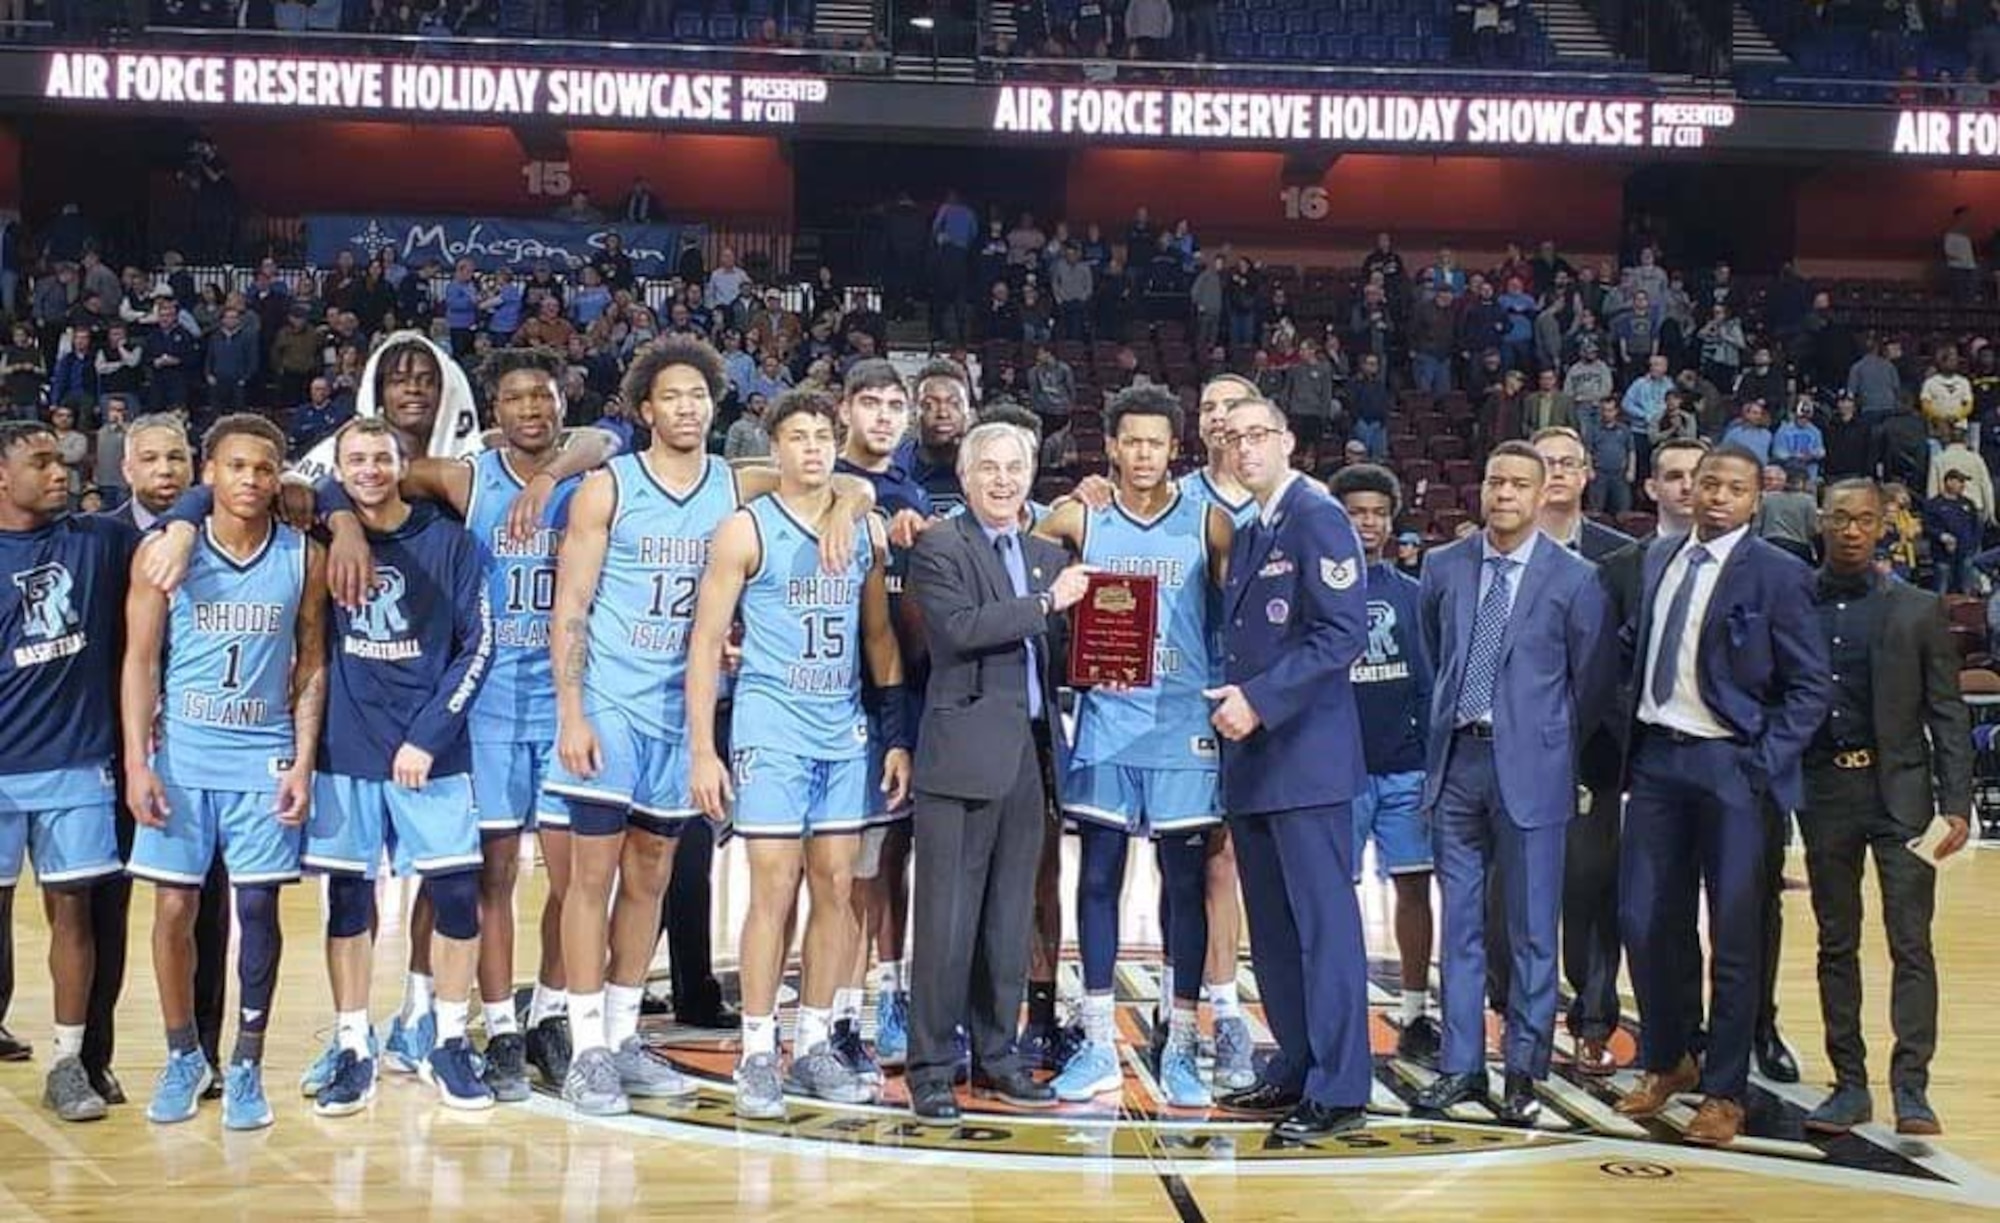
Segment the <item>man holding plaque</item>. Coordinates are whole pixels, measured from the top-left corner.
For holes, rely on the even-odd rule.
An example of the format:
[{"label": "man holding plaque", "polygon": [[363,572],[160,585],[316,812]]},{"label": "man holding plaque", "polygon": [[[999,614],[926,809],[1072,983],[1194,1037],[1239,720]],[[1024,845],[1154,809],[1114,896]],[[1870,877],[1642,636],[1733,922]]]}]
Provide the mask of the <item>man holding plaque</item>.
[{"label": "man holding plaque", "polygon": [[1209,680],[1211,609],[1217,581],[1225,572],[1233,533],[1223,512],[1179,491],[1169,475],[1183,419],[1179,401],[1164,389],[1143,385],[1119,393],[1110,404],[1107,423],[1118,479],[1111,503],[1097,510],[1066,500],[1037,529],[1037,534],[1062,544],[1094,571],[1072,628],[1070,681],[1082,690],[1063,785],[1064,809],[1080,833],[1081,859],[1076,906],[1085,991],[1082,1013],[1086,1039],[1053,1081],[1059,1098],[1073,1103],[1121,1089],[1124,1077],[1116,1043],[1113,991],[1121,896],[1130,835],[1154,838],[1170,916],[1166,939],[1170,1034],[1160,1061],[1160,1082],[1170,1105],[1205,1108],[1213,1102],[1197,1066],[1197,1017],[1207,945],[1205,898],[1209,833],[1220,821],[1217,787],[1219,752],[1202,693]]},{"label": "man holding plaque", "polygon": [[1365,559],[1353,526],[1339,504],[1291,468],[1295,439],[1280,408],[1262,399],[1246,399],[1231,407],[1220,441],[1233,452],[1237,477],[1257,502],[1257,516],[1235,536],[1222,601],[1223,684],[1205,693],[1215,704],[1210,721],[1222,737],[1222,787],[1247,905],[1253,957],[1268,1020],[1280,1046],[1253,1086],[1222,1096],[1222,1105],[1235,1111],[1282,1116],[1274,1132],[1280,1139],[1313,1140],[1362,1127],[1372,1082],[1366,995],[1366,960],[1356,895],[1344,882],[1352,876],[1351,800],[1366,780],[1350,670],[1368,643]]},{"label": "man holding plaque", "polygon": [[974,1089],[1024,1107],[1052,1106],[1055,1091],[1031,1078],[1014,1045],[1028,954],[1035,873],[1044,834],[1044,792],[1036,744],[1046,742],[1057,713],[1049,631],[1057,616],[1083,598],[1088,578],[1081,566],[1065,567],[1061,549],[1021,532],[1020,515],[1035,474],[1033,435],[1014,425],[993,423],[976,426],[959,446],[958,468],[969,512],[925,531],[911,551],[907,595],[920,614],[931,663],[914,771],[911,1026],[907,1076],[913,1113],[921,1124],[956,1125],[960,1113],[951,1087],[957,1062],[953,1030],[965,1019],[975,1059]]}]

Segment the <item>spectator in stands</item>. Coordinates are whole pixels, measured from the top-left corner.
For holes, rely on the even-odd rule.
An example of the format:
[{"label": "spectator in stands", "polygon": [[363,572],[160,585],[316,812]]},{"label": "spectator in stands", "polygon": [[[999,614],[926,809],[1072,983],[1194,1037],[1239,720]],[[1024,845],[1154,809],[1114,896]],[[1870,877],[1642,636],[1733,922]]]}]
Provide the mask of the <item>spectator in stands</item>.
[{"label": "spectator in stands", "polygon": [[1581,430],[1576,411],[1576,400],[1558,386],[1558,373],[1555,368],[1545,367],[1537,371],[1535,388],[1528,394],[1523,407],[1523,428],[1529,438],[1546,429],[1560,427]]},{"label": "spectator in stands", "polygon": [[541,301],[552,298],[557,304],[558,313],[562,311],[565,295],[562,282],[556,278],[551,262],[547,259],[538,259],[532,265],[529,276],[523,283],[523,307],[531,321],[541,314]]},{"label": "spectator in stands", "polygon": [[1855,398],[1862,416],[1879,423],[1897,413],[1903,402],[1902,381],[1899,365],[1902,355],[1901,343],[1895,340],[1878,341],[1872,334],[1867,341],[1864,353],[1847,371],[1846,391]]},{"label": "spectator in stands", "polygon": [[1027,405],[1043,422],[1044,434],[1053,433],[1067,422],[1075,403],[1077,386],[1073,370],[1067,363],[1059,359],[1050,344],[1044,342],[1036,346],[1034,361],[1026,373]]},{"label": "spectator in stands", "polygon": [[1643,290],[1633,293],[1629,310],[1617,316],[1611,328],[1614,350],[1621,373],[1627,376],[1644,367],[1653,357],[1662,355],[1661,341],[1653,297]]},{"label": "spectator in stands", "polygon": [[731,326],[740,323],[739,313],[747,314],[747,302],[743,299],[751,279],[747,271],[738,266],[734,249],[724,248],[719,253],[717,265],[708,275],[705,300],[710,310],[727,317]]},{"label": "spectator in stands", "polygon": [[1747,344],[1740,320],[1733,316],[1726,305],[1719,303],[1710,306],[1708,317],[1696,334],[1700,348],[1700,370],[1702,375],[1718,386],[1734,384],[1741,370],[1742,360]]},{"label": "spectator in stands", "polygon": [[207,343],[204,358],[205,381],[208,388],[208,412],[210,416],[243,411],[248,405],[248,388],[258,375],[260,367],[259,348],[255,335],[245,326],[241,309],[229,308],[224,310],[219,326]]},{"label": "spectator in stands", "polygon": [[1167,0],[1128,0],[1124,16],[1126,43],[1136,58],[1152,60],[1165,58],[1169,40],[1173,33],[1173,9]]},{"label": "spectator in stands", "polygon": [[1487,449],[1504,441],[1523,439],[1522,412],[1525,397],[1526,377],[1520,370],[1502,369],[1498,382],[1488,393],[1482,403],[1476,422],[1476,436],[1480,447]]},{"label": "spectator in stands", "polygon": [[1595,417],[1585,417],[1584,446],[1593,475],[1587,490],[1587,504],[1592,511],[1616,515],[1629,512],[1632,507],[1632,492],[1636,478],[1637,448],[1632,428],[1618,399],[1608,396],[1599,402]]},{"label": "spectator in stands", "polygon": [[191,406],[192,380],[202,359],[201,342],[180,325],[179,307],[171,296],[163,296],[157,304],[158,324],[146,338],[142,350],[149,410],[155,412]]},{"label": "spectator in stands", "polygon": [[531,347],[546,347],[561,351],[567,348],[571,337],[576,334],[576,327],[562,315],[560,298],[544,294],[538,301],[535,315],[522,325],[512,341],[516,346]]},{"label": "spectator in stands", "polygon": [[35,280],[30,299],[30,317],[43,344],[43,354],[46,359],[56,355],[53,345],[58,343],[72,311],[81,301],[82,292],[75,268],[68,264],[63,264]]},{"label": "spectator in stands", "polygon": [[[1788,419],[1778,427],[1773,436],[1771,452],[1771,461],[1789,473],[1795,471],[1803,473],[1807,490],[1818,489],[1821,478],[1821,468],[1827,454],[1825,439],[1815,420],[1815,402],[1808,396],[1801,396]],[[1808,536],[1817,529],[1815,523],[1808,526]]]},{"label": "spectator in stands", "polygon": [[1632,382],[1623,395],[1622,404],[1626,420],[1636,435],[1650,436],[1664,413],[1668,391],[1674,389],[1674,380],[1668,376],[1668,362],[1664,356],[1654,355],[1647,360],[1645,374]]},{"label": "spectator in stands", "polygon": [[1462,358],[1469,362],[1477,360],[1489,348],[1501,353],[1501,367],[1506,368],[1505,354],[1501,347],[1506,338],[1508,329],[1507,313],[1497,300],[1492,284],[1481,277],[1473,289],[1471,300],[1466,303],[1459,318],[1457,347]]},{"label": "spectator in stands", "polygon": [[566,203],[555,211],[553,215],[556,220],[579,225],[600,225],[605,219],[602,210],[595,206],[588,191],[580,186],[572,191]]},{"label": "spectator in stands", "polygon": [[11,344],[0,352],[0,392],[4,392],[11,417],[28,418],[39,402],[48,371],[48,366],[33,327],[25,322],[17,322],[11,329]]},{"label": "spectator in stands", "polygon": [[1415,388],[1436,396],[1448,394],[1453,387],[1452,368],[1453,355],[1457,350],[1457,321],[1453,290],[1440,283],[1432,293],[1418,302],[1414,310],[1409,331],[1409,343]]},{"label": "spectator in stands", "polygon": [[91,478],[87,483],[96,487],[107,503],[116,506],[122,504],[130,492],[124,482],[123,467],[130,414],[127,399],[123,396],[108,396],[103,403],[104,420],[95,432]]},{"label": "spectator in stands", "polygon": [[1372,278],[1379,274],[1392,294],[1401,287],[1405,274],[1405,266],[1401,255],[1395,249],[1391,235],[1387,232],[1381,232],[1376,235],[1374,246],[1363,259],[1362,268],[1365,278]]},{"label": "spectator in stands", "polygon": [[1803,473],[1772,463],[1764,468],[1762,475],[1762,493],[1753,527],[1755,535],[1792,554],[1809,565],[1815,564],[1814,546],[1818,529],[1818,509],[1815,497],[1808,491]]},{"label": "spectator in stands", "polygon": [[307,311],[295,303],[288,310],[283,324],[270,339],[270,367],[275,377],[278,403],[295,403],[304,393],[310,379],[323,368],[325,340],[324,333],[308,325]]},{"label": "spectator in stands", "polygon": [[1018,278],[1019,274],[1037,267],[1040,252],[1047,245],[1047,235],[1036,221],[1031,212],[1023,211],[1007,234],[1008,257],[1007,261],[1010,272]]},{"label": "spectator in stands", "polygon": [[1752,351],[1750,365],[1739,374],[1732,389],[1732,395],[1739,404],[1751,400],[1761,400],[1767,405],[1781,405],[1793,402],[1790,381],[1784,369],[1774,362],[1772,350],[1766,345],[1760,345]]},{"label": "spectator in stands", "polygon": [[[1336,412],[1333,369],[1316,341],[1307,337],[1298,344],[1298,358],[1286,371],[1281,405],[1285,410],[1290,426],[1304,453],[1310,455],[1320,439],[1332,425]],[[1364,370],[1373,360],[1373,353],[1364,360]]]},{"label": "spectator in stands", "polygon": [[495,271],[491,286],[481,297],[478,307],[486,322],[485,332],[496,347],[507,345],[521,328],[523,308],[523,287],[515,280],[512,269],[504,265]]},{"label": "spectator in stands", "polygon": [[316,376],[309,381],[305,401],[292,409],[287,432],[294,453],[303,453],[326,437],[353,415],[353,400],[336,400],[332,381],[326,376]]},{"label": "spectator in stands", "polygon": [[1525,371],[1531,368],[1534,355],[1534,321],[1538,308],[1536,298],[1527,292],[1525,279],[1520,275],[1512,275],[1503,280],[1504,290],[1495,300],[1504,315],[1500,342],[1505,363],[1509,369]]},{"label": "spectator in stands", "polygon": [[1851,394],[1842,393],[1837,397],[1834,412],[1823,430],[1826,454],[1822,467],[1823,479],[1829,483],[1849,478],[1872,476],[1874,460],[1872,426],[1859,416],[1857,402]]},{"label": "spectator in stands", "polygon": [[1962,427],[1970,420],[1973,407],[1973,389],[1970,381],[1960,370],[1960,357],[1955,347],[1945,346],[1936,353],[1934,368],[1922,382],[1919,398],[1922,413],[1933,434],[1942,441],[1951,437],[1955,427]]},{"label": "spectator in stands", "polygon": [[[1584,347],[1590,346],[1598,353],[1608,358],[1613,352],[1612,338],[1603,328],[1600,315],[1594,310],[1579,304],[1574,319],[1565,337],[1565,351],[1580,357]],[[1579,294],[1577,299],[1581,304],[1582,298]]]},{"label": "spectator in stands", "polygon": [[1362,458],[1381,462],[1388,457],[1388,427],[1392,409],[1390,392],[1381,360],[1375,353],[1363,353],[1357,375],[1349,382],[1346,391],[1348,410],[1352,423],[1352,441],[1364,446]]},{"label": "spectator in stands", "polygon": [[767,402],[763,396],[753,394],[746,400],[743,412],[729,427],[723,449],[724,458],[731,461],[748,458],[760,458],[768,456],[771,451],[770,439],[764,424]]},{"label": "spectator in stands", "polygon": [[1683,368],[1676,376],[1675,383],[1699,425],[1698,430],[1689,436],[1717,437],[1726,425],[1727,402],[1718,385],[1705,377],[1696,368]]},{"label": "spectator in stands", "polygon": [[1954,208],[1941,241],[1947,285],[1954,301],[1960,305],[1970,304],[1979,297],[1980,268],[1970,234],[1967,205],[1960,205]]},{"label": "spectator in stands", "polygon": [[[473,336],[479,321],[481,292],[476,280],[475,266],[470,259],[460,258],[454,265],[453,274],[444,291],[444,320],[449,329],[451,354],[462,361],[470,354],[473,344]],[[302,320],[309,320],[309,312],[303,309],[303,303],[295,302],[292,309]]]},{"label": "spectator in stands", "polygon": [[1595,342],[1588,342],[1580,348],[1578,358],[1563,374],[1562,389],[1576,405],[1595,405],[1605,398],[1615,394],[1616,382],[1614,371],[1600,356],[1600,350]]},{"label": "spectator in stands", "polygon": [[1549,294],[1559,290],[1565,279],[1574,280],[1576,269],[1559,253],[1556,241],[1544,240],[1539,244],[1537,253],[1530,262],[1531,284],[1537,294]]},{"label": "spectator in stands", "polygon": [[124,323],[117,323],[107,327],[105,344],[98,354],[96,360],[100,394],[136,394],[143,389],[145,382],[144,349],[142,343]]},{"label": "spectator in stands", "polygon": [[636,287],[636,278],[631,258],[624,250],[621,236],[615,230],[604,234],[603,245],[591,260],[591,266],[596,268],[605,285],[614,292],[621,289],[633,291]]},{"label": "spectator in stands", "polygon": [[1453,247],[1441,246],[1433,265],[1425,270],[1424,277],[1435,288],[1447,288],[1454,298],[1465,292],[1468,282],[1466,271],[1458,264]]},{"label": "spectator in stands", "polygon": [[1193,280],[1189,292],[1193,313],[1194,340],[1197,351],[1204,351],[1215,344],[1221,333],[1224,308],[1224,295],[1226,272],[1223,256],[1216,254],[1209,259]]},{"label": "spectator in stands", "polygon": [[1053,336],[1053,310],[1037,285],[1031,281],[1023,285],[1020,296],[1019,311],[1022,338],[1029,343],[1039,343],[1051,340]]},{"label": "spectator in stands", "polygon": [[1950,441],[1932,457],[1925,490],[1928,496],[1934,496],[1942,491],[1942,481],[1948,473],[1957,472],[1965,476],[1965,496],[1978,508],[1980,523],[1990,526],[1995,522],[1995,501],[1992,474],[1982,458],[1971,450],[1966,441],[1968,430],[1962,424],[1953,430]]},{"label": "spectator in stands", "polygon": [[1050,288],[1055,303],[1061,339],[1081,342],[1088,338],[1094,292],[1094,278],[1090,266],[1083,262],[1081,248],[1073,241],[1064,246],[1061,255],[1049,270]]},{"label": "spectator in stands", "polygon": [[586,265],[579,273],[579,282],[570,294],[568,301],[568,315],[576,327],[587,329],[610,308],[613,300],[611,291],[604,281],[601,270],[593,265]]},{"label": "spectator in stands", "polygon": [[1923,514],[1924,530],[1932,541],[1933,589],[1942,594],[1970,593],[1973,570],[1972,559],[1980,550],[1981,536],[1980,511],[1965,494],[1967,484],[1964,472],[1954,469],[1944,473],[1940,493],[1926,499]]},{"label": "spectator in stands", "polygon": [[1654,426],[1650,440],[1651,448],[1655,450],[1668,441],[1679,440],[1696,440],[1707,435],[1695,409],[1693,397],[1677,388],[1665,396],[1665,407],[1660,420]]},{"label": "spectator in stands", "polygon": [[1568,334],[1577,320],[1574,295],[1566,291],[1552,292],[1545,297],[1532,325],[1536,369],[1551,369],[1560,376],[1563,367]]},{"label": "spectator in stands", "polygon": [[58,359],[50,382],[49,397],[50,404],[68,404],[87,414],[91,405],[96,404],[100,393],[100,378],[97,368],[97,356],[92,332],[85,328],[75,328],[68,331],[69,347]]},{"label": "spectator in stands", "polygon": [[1760,465],[1771,464],[1773,435],[1770,428],[1768,407],[1763,400],[1753,399],[1740,404],[1736,419],[1724,432],[1720,444],[1740,446],[1756,456]]},{"label": "spectator in stands", "polygon": [[1240,256],[1229,274],[1225,287],[1225,306],[1228,318],[1230,344],[1235,348],[1257,344],[1261,329],[1261,275],[1249,256]]}]

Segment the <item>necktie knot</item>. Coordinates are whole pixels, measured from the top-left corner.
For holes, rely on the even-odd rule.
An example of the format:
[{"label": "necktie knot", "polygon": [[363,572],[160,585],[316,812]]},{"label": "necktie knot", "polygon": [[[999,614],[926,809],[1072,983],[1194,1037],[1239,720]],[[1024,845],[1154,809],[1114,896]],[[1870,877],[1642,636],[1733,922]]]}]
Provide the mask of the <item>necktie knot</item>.
[{"label": "necktie knot", "polygon": [[1704,546],[1695,544],[1688,550],[1687,565],[1690,571],[1714,559]]},{"label": "necktie knot", "polygon": [[1005,555],[1011,551],[1014,543],[1014,537],[1012,532],[999,534],[994,537],[994,547],[1000,554]]}]

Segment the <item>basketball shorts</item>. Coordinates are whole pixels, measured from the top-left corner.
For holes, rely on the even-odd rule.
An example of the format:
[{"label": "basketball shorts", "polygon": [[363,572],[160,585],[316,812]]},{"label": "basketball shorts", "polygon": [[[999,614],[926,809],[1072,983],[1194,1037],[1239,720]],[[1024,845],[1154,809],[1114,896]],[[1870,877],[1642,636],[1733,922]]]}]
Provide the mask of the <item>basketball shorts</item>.
[{"label": "basketball shorts", "polygon": [[482,836],[503,836],[532,830],[548,817],[547,811],[561,804],[544,793],[544,786],[555,761],[553,739],[547,740],[473,740],[472,745],[472,782]]},{"label": "basketball shorts", "polygon": [[45,887],[75,886],[118,873],[122,868],[116,833],[116,793],[108,764],[0,776],[0,887],[15,887],[25,859],[32,861],[38,881]]},{"label": "basketball shorts", "polygon": [[790,838],[858,832],[869,824],[869,760],[865,757],[825,760],[803,757],[767,748],[739,748],[732,755],[732,778],[736,793],[731,825],[736,835],[748,838]]},{"label": "basketball shorts", "polygon": [[1375,841],[1377,876],[1385,879],[1394,875],[1427,872],[1434,866],[1429,819],[1419,810],[1425,775],[1422,771],[1370,775],[1351,803],[1354,844],[1354,882],[1360,881],[1363,852],[1371,837]]},{"label": "basketball shorts", "polygon": [[[588,714],[600,746],[601,768],[595,776],[586,778],[572,774],[552,751],[543,790],[546,797],[539,816],[542,823],[583,835],[609,835],[624,831],[627,824],[673,838],[688,819],[702,817],[689,792],[690,761],[685,740],[656,737],[637,728],[619,710],[600,705]],[[607,821],[602,816],[605,811],[624,812],[623,820]]]},{"label": "basketball shorts", "polygon": [[440,875],[479,868],[483,862],[471,780],[464,774],[430,778],[422,790],[412,790],[390,781],[320,773],[314,778],[314,799],[306,830],[303,865],[313,872],[375,878],[385,849],[389,853],[395,875]]},{"label": "basketball shorts", "polygon": [[1135,835],[1160,835],[1186,832],[1221,824],[1218,772],[1208,769],[1151,769],[1106,762],[1084,762],[1071,758],[1061,789],[1067,818],[1111,827]]},{"label": "basketball shorts", "polygon": [[128,873],[160,884],[200,886],[205,879],[219,850],[232,884],[280,884],[298,881],[301,871],[303,827],[281,823],[275,816],[276,791],[224,791],[169,784],[164,788],[169,809],[165,828],[136,826]]}]

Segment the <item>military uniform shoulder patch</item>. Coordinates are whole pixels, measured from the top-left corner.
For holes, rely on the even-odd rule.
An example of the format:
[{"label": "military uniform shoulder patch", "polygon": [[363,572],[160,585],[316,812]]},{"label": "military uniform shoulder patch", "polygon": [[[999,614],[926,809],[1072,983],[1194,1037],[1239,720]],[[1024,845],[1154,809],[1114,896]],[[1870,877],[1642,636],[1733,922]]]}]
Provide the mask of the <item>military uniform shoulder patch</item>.
[{"label": "military uniform shoulder patch", "polygon": [[1323,557],[1318,564],[1321,582],[1330,589],[1337,591],[1344,591],[1354,586],[1360,575],[1360,568],[1358,560],[1351,558],[1345,560]]}]

